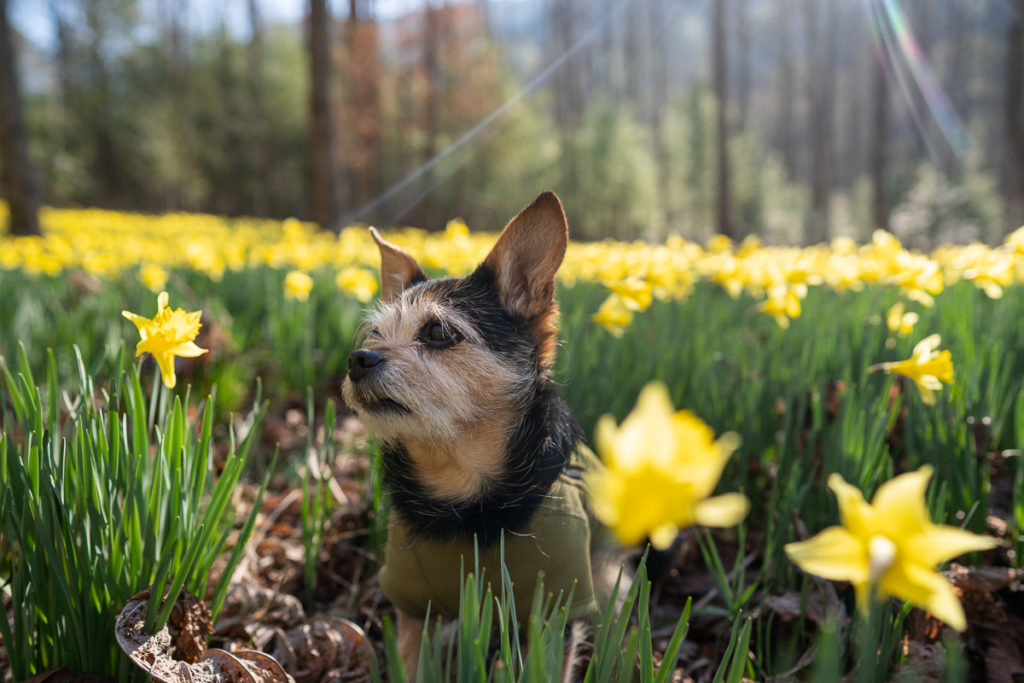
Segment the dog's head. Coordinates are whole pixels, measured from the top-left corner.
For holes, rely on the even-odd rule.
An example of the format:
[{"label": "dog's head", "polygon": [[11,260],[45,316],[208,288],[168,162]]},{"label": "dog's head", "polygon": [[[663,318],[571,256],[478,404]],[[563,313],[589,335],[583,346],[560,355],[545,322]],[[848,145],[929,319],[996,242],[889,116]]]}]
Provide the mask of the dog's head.
[{"label": "dog's head", "polygon": [[555,276],[565,254],[569,232],[561,205],[555,193],[545,192],[509,222],[483,263],[468,277],[429,279],[407,252],[372,233],[381,253],[381,298],[379,307],[366,318],[361,333],[361,347],[351,354],[343,391],[346,402],[357,411],[367,428],[387,445],[399,446],[409,457],[417,478],[433,496],[454,502],[473,500],[491,483],[503,478],[509,465],[506,453],[508,439],[519,427],[540,381],[547,381],[555,354],[557,310],[554,300]]}]

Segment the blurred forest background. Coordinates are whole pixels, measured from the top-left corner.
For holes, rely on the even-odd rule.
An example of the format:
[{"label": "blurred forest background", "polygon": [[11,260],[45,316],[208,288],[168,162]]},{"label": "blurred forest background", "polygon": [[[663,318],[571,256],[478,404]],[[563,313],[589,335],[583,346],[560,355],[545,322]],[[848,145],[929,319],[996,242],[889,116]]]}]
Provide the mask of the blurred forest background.
[{"label": "blurred forest background", "polygon": [[310,219],[334,230],[354,221],[386,226],[397,223],[437,229],[459,215],[474,229],[498,230],[519,206],[547,187],[562,195],[576,239],[732,236],[758,235],[767,242],[815,242],[845,235],[866,240],[875,227],[887,227],[912,247],[978,239],[995,242],[1024,221],[1024,0],[407,0],[293,0],[289,16],[272,0],[0,0],[0,163],[5,197],[28,201],[29,213],[11,212],[11,231],[32,231],[32,203],[159,212],[186,211]]}]

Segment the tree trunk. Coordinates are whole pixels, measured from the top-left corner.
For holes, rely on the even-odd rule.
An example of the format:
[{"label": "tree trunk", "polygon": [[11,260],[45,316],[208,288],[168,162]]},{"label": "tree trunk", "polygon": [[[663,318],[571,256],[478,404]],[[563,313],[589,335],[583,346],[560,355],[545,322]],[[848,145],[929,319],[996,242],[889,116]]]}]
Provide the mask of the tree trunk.
[{"label": "tree trunk", "polygon": [[[434,7],[432,0],[425,0],[424,13],[422,67],[425,78],[426,86],[422,128],[425,142],[422,152],[422,163],[427,164],[434,158],[438,151],[437,145],[440,133],[441,106],[443,95],[443,79],[441,58],[442,42],[442,31],[441,22],[448,17],[442,17],[443,8]],[[417,213],[419,217],[418,222],[422,227],[430,229],[438,226],[437,204],[433,192],[428,192],[421,203]],[[430,189],[436,183],[434,170],[431,166],[425,175],[424,186]]]},{"label": "tree trunk", "polygon": [[777,16],[779,22],[778,31],[780,46],[779,71],[779,89],[780,103],[777,136],[781,147],[784,164],[791,177],[797,177],[800,171],[798,156],[796,152],[795,114],[795,75],[793,47],[790,37],[790,18],[793,14],[793,0],[783,0]]},{"label": "tree trunk", "polygon": [[738,127],[743,132],[747,126],[751,88],[750,47],[752,40],[749,17],[749,0],[736,0],[736,26],[738,47],[737,52],[738,61],[737,70],[737,91],[739,120]]},{"label": "tree trunk", "polygon": [[735,238],[736,234],[731,223],[730,212],[731,199],[729,157],[728,149],[729,137],[728,118],[727,114],[728,94],[725,18],[726,0],[714,0],[713,4],[712,75],[713,86],[716,97],[716,117],[717,127],[716,146],[717,168],[717,187],[715,220],[717,232],[731,238]]},{"label": "tree trunk", "polygon": [[249,158],[254,179],[252,186],[250,200],[253,214],[260,217],[267,216],[269,212],[269,197],[271,190],[271,160],[268,148],[270,140],[264,90],[264,67],[263,22],[258,0],[248,0],[247,5],[250,28],[250,39],[246,52],[247,81],[254,125],[249,143]]},{"label": "tree trunk", "polygon": [[805,12],[808,73],[807,84],[810,154],[811,214],[809,218],[808,238],[811,243],[827,241],[829,237],[829,215],[828,104],[826,81],[829,74],[828,58],[822,47],[816,0],[805,0],[804,6]]},{"label": "tree trunk", "polygon": [[115,142],[114,124],[111,109],[110,78],[102,50],[107,37],[101,0],[88,0],[85,4],[85,17],[90,36],[87,59],[96,84],[87,99],[86,112],[87,126],[93,136],[92,173],[98,198],[97,203],[108,206],[121,206],[125,199],[121,162]]},{"label": "tree trunk", "polygon": [[872,94],[873,104],[870,164],[872,195],[872,213],[873,227],[877,229],[888,229],[889,209],[886,182],[887,154],[889,143],[889,90],[887,78],[885,58],[880,52],[873,59],[873,75]]},{"label": "tree trunk", "polygon": [[312,87],[311,92],[311,108],[310,135],[312,170],[312,198],[313,218],[323,228],[337,231],[340,227],[336,225],[340,215],[340,203],[338,176],[335,157],[335,134],[333,122],[330,89],[331,79],[330,56],[330,21],[326,0],[310,0],[310,56]]},{"label": "tree trunk", "polygon": [[1005,71],[1005,93],[1004,108],[1007,139],[1006,199],[1008,227],[1012,230],[1024,223],[1024,117],[1022,113],[1024,109],[1024,87],[1022,83],[1024,71],[1024,0],[1017,0],[1014,20],[1008,29]]},{"label": "tree trunk", "polygon": [[13,34],[8,21],[7,0],[0,0],[0,185],[9,207],[9,233],[16,235],[36,235],[40,233],[38,218],[40,198],[34,170],[28,152],[27,131],[23,116],[18,75],[13,42]]}]

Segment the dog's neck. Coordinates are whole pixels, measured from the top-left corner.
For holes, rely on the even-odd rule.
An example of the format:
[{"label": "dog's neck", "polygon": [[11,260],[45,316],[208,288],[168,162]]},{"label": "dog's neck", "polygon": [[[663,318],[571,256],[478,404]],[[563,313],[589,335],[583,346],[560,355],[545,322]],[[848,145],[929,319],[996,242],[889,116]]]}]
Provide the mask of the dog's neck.
[{"label": "dog's neck", "polygon": [[[525,530],[534,514],[569,460],[581,435],[578,425],[552,381],[539,382],[532,399],[512,423],[512,429],[504,434],[493,434],[491,444],[504,444],[503,452],[482,447],[471,455],[501,466],[494,475],[481,475],[482,469],[475,468],[477,480],[468,480],[462,485],[467,497],[459,500],[438,496],[436,490],[448,491],[448,485],[466,474],[466,466],[455,464],[461,458],[464,463],[467,454],[450,452],[416,443],[384,443],[383,450],[384,481],[396,511],[414,534],[428,539],[476,538],[483,547],[495,543],[503,530],[518,533]],[[440,466],[435,472],[426,475],[417,465],[431,462]],[[470,440],[485,445],[487,438]]]},{"label": "dog's neck", "polygon": [[452,441],[440,443],[409,438],[401,442],[416,472],[416,477],[436,499],[456,504],[471,501],[500,479],[506,468],[508,443],[514,416],[510,415],[491,416],[477,424],[463,428]]}]

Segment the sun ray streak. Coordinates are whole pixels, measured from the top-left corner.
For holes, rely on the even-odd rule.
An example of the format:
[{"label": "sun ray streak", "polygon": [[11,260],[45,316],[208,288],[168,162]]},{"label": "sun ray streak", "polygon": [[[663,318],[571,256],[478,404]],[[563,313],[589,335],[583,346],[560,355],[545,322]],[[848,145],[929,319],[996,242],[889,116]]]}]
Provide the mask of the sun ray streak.
[{"label": "sun ray streak", "polygon": [[[943,88],[914,35],[897,0],[863,0],[879,59],[891,66],[886,72],[894,75],[919,133],[931,157],[937,161],[941,159],[940,148],[943,142],[958,158],[962,158],[970,141],[963,122]],[[929,131],[928,118],[934,121],[941,135],[941,140],[937,140]],[[915,94],[920,92],[920,100]]]},{"label": "sun ray streak", "polygon": [[[346,215],[338,223],[338,227],[343,227],[361,219],[382,205],[428,173],[494,123],[511,107],[535,91],[549,79],[573,57],[600,36],[608,25],[619,18],[627,8],[636,11],[649,0],[622,0],[589,30],[523,87],[434,157],[382,192],[375,198]],[[423,191],[391,219],[396,220],[435,189],[449,176],[451,171],[438,179]]]}]

